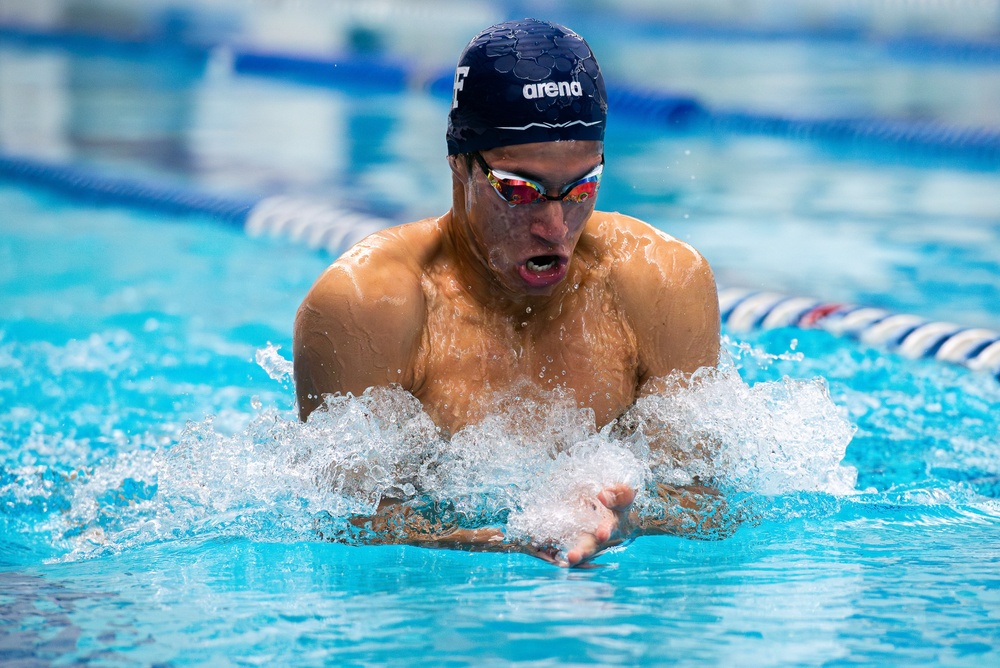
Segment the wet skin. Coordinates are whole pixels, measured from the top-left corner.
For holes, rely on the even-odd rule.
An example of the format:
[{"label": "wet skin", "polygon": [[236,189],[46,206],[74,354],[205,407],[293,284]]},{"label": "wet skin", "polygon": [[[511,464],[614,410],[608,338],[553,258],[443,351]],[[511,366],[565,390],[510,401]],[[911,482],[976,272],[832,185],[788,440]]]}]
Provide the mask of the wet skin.
[{"label": "wet skin", "polygon": [[[449,157],[453,181],[453,208],[444,215],[380,232],[359,243],[323,273],[305,299],[296,317],[294,351],[296,389],[302,420],[322,404],[323,394],[360,393],[371,386],[397,384],[413,393],[441,428],[451,434],[489,414],[498,394],[516,388],[519,393],[560,388],[571,393],[581,407],[592,409],[598,428],[618,417],[642,394],[658,390],[657,378],[717,363],[719,346],[718,302],[711,270],[697,251],[631,217],[594,211],[594,202],[544,201],[510,207],[493,189],[482,170],[464,156]],[[569,141],[503,147],[481,153],[491,168],[528,177],[544,185],[553,196],[601,163],[603,147],[601,142]],[[629,511],[635,491],[616,484],[593,498],[593,526],[562,554],[531,544],[520,549],[563,565],[578,565],[637,530]],[[441,537],[440,544],[469,549],[512,549],[498,530],[486,529]]]}]

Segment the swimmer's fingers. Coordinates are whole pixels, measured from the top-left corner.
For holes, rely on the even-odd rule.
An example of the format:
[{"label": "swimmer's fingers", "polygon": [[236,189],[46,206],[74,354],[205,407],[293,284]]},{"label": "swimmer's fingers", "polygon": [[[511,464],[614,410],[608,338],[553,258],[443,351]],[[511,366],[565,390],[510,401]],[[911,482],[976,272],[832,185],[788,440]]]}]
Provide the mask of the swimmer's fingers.
[{"label": "swimmer's fingers", "polygon": [[593,532],[584,532],[580,534],[575,545],[566,552],[566,566],[575,567],[583,565],[600,555],[608,548],[621,544],[626,533],[622,513],[618,512],[607,511]]},{"label": "swimmer's fingers", "polygon": [[631,533],[633,528],[629,510],[635,498],[635,490],[622,482],[606,487],[597,494],[597,500],[601,505],[592,504],[593,508],[600,516],[596,526],[592,531],[579,533],[577,541],[566,553],[565,566],[578,567],[585,565],[608,548],[621,544]]},{"label": "swimmer's fingers", "polygon": [[597,498],[604,506],[613,511],[625,511],[630,507],[635,498],[635,489],[624,483],[617,483],[606,488],[597,494]]},{"label": "swimmer's fingers", "polygon": [[604,489],[598,495],[598,499],[610,512],[610,519],[607,515],[595,532],[597,537],[603,544],[613,539],[615,545],[632,536],[637,527],[635,513],[630,510],[637,494],[633,488],[623,483],[619,483]]},{"label": "swimmer's fingers", "polygon": [[558,564],[562,566],[572,568],[592,568],[598,566],[591,561],[602,555],[608,549],[624,543],[623,539],[617,537],[603,541],[593,534],[582,534],[575,546],[566,552],[566,558]]},{"label": "swimmer's fingers", "polygon": [[553,546],[530,546],[524,551],[542,560],[554,565],[564,567],[568,566],[565,560],[561,557],[560,550]]},{"label": "swimmer's fingers", "polygon": [[601,543],[595,535],[590,533],[582,533],[578,539],[576,544],[570,549],[566,553],[565,565],[569,567],[576,567],[597,556]]}]

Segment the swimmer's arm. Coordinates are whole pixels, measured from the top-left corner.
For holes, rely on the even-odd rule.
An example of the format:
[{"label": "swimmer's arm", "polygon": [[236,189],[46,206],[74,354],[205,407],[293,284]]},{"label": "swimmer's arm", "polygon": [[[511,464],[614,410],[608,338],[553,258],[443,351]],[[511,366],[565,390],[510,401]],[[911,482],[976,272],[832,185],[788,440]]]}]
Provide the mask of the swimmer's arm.
[{"label": "swimmer's arm", "polygon": [[429,548],[482,552],[523,553],[562,567],[587,567],[593,559],[609,548],[619,545],[638,534],[681,533],[673,519],[657,523],[638,516],[631,508],[636,491],[622,483],[604,488],[593,500],[592,524],[589,529],[581,531],[570,544],[560,546],[536,541],[529,538],[512,539],[502,529],[495,527],[464,528],[442,525],[439,520],[432,520],[402,500],[386,498],[381,501],[375,514],[351,518],[351,523],[358,532],[352,540],[369,545],[405,544]]},{"label": "swimmer's arm", "polygon": [[679,535],[707,539],[715,539],[724,538],[732,534],[738,523],[729,510],[725,500],[716,489],[702,485],[670,485],[663,483],[655,483],[652,493],[662,502],[662,512],[652,515],[641,515],[633,512],[632,521],[639,535]]},{"label": "swimmer's arm", "polygon": [[[640,366],[636,397],[677,389],[677,385],[666,381],[667,377],[680,375],[680,384],[699,368],[716,366],[719,360],[720,344],[720,322],[718,296],[713,273],[708,263],[694,248],[654,230],[647,232],[648,245],[619,271],[618,282],[621,297],[637,340]],[[669,512],[657,517],[632,517],[638,534],[679,534],[715,537],[732,530],[727,524],[724,500],[715,489],[699,484],[676,486],[658,483],[653,491]],[[652,448],[674,448],[668,425],[663,433],[647,433]]]},{"label": "swimmer's arm", "polygon": [[513,553],[524,553],[556,564],[560,563],[557,549],[549,546],[538,546],[529,542],[509,540],[504,531],[496,527],[465,528],[447,527],[436,524],[401,500],[388,498],[382,500],[376,512],[369,516],[357,516],[350,521],[353,525],[364,532],[360,542],[370,545],[405,544],[428,548],[447,549],[475,552]]},{"label": "swimmer's arm", "polygon": [[718,365],[720,346],[720,320],[718,295],[713,273],[707,261],[692,247],[653,230],[649,234],[649,244],[619,271],[618,281],[620,296],[636,337],[639,355],[639,373],[638,386],[640,396],[655,392],[659,389],[656,380],[678,372],[686,376],[702,367]]},{"label": "swimmer's arm", "polygon": [[311,412],[322,404],[324,395],[337,393],[361,395],[368,387],[398,384],[411,392],[414,388],[414,361],[424,320],[424,299],[418,276],[405,264],[368,249],[357,247],[326,270],[307,295],[296,314],[293,346],[295,386],[301,420],[305,420]]},{"label": "swimmer's arm", "polygon": [[[358,259],[365,257],[357,248],[344,259],[331,266],[310,290],[297,313],[294,332],[294,375],[301,420],[322,404],[322,395],[349,392],[359,396],[368,387],[398,384],[411,392],[414,388],[413,362],[422,330],[425,310],[423,293],[417,276],[406,267],[383,257],[359,267]],[[371,544],[404,544],[471,551],[522,552],[545,558],[547,553],[540,548],[507,540],[502,530],[491,527],[468,529],[435,525],[400,499],[384,499],[372,515],[354,517],[352,523],[360,532],[360,542]]]},{"label": "swimmer's arm", "polygon": [[[654,244],[642,255],[646,262],[637,264],[631,278],[639,281],[630,294],[637,294],[640,285],[648,285],[647,298],[631,304],[629,311],[639,350],[639,377],[637,383],[637,397],[678,391],[699,368],[718,366],[720,350],[720,320],[718,296],[713,273],[708,263],[697,251],[686,244],[656,235]],[[676,449],[669,425],[664,425],[664,432],[648,434],[652,448]]]}]

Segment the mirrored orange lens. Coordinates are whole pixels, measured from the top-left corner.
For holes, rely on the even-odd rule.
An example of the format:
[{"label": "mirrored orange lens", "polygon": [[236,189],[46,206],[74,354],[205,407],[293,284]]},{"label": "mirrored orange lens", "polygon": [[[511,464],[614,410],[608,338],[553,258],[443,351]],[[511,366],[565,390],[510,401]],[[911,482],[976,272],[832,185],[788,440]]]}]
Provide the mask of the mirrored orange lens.
[{"label": "mirrored orange lens", "polygon": [[528,184],[508,184],[504,185],[501,193],[508,202],[516,204],[524,204],[533,202],[541,198],[542,194],[535,188]]},{"label": "mirrored orange lens", "polygon": [[594,180],[588,182],[579,184],[571,189],[563,195],[563,199],[579,203],[587,200],[596,195],[600,181]]},{"label": "mirrored orange lens", "polygon": [[537,200],[543,196],[539,189],[531,183],[514,179],[499,178],[490,172],[488,175],[491,184],[501,197],[511,204],[526,204]]}]

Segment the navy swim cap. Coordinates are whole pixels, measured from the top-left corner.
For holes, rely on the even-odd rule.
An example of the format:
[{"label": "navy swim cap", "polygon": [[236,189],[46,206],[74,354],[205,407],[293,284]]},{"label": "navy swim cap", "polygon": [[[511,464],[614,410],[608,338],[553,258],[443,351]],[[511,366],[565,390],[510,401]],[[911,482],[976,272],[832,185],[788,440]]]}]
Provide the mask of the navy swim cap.
[{"label": "navy swim cap", "polygon": [[584,39],[564,26],[534,19],[525,19],[494,25],[473,38],[462,54],[455,72],[453,99],[447,130],[448,154],[452,155],[517,144],[563,140],[603,140],[607,111],[606,92],[599,65]]}]

